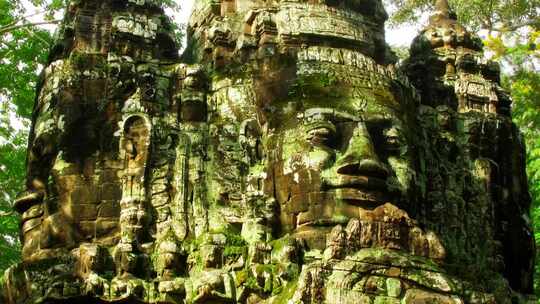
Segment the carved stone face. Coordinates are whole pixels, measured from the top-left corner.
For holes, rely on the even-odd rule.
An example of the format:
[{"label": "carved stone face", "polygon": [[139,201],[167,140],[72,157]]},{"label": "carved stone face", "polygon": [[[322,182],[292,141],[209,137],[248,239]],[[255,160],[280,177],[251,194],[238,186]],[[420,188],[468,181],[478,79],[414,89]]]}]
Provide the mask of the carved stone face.
[{"label": "carved stone face", "polygon": [[[276,196],[280,209],[281,234],[291,233],[308,241],[313,247],[323,247],[325,234],[338,224],[345,226],[352,218],[367,219],[369,211],[388,202],[398,206],[404,201],[410,189],[412,171],[408,146],[410,127],[405,121],[400,102],[391,94],[378,94],[378,88],[363,87],[361,81],[351,84],[337,78],[324,86],[323,92],[315,90],[296,99],[294,92],[289,92],[293,97],[278,105],[280,113],[274,127],[269,146],[275,146],[276,150],[270,163]],[[296,83],[320,81],[321,77],[300,75]],[[367,74],[348,65],[341,68],[362,74]]]}]

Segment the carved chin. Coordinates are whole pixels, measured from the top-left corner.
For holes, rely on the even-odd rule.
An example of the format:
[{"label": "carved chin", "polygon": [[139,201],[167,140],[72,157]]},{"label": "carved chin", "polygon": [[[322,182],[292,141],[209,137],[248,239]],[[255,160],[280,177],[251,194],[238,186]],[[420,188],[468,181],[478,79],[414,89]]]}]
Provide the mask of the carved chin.
[{"label": "carved chin", "polygon": [[287,213],[296,218],[295,223],[296,228],[303,226],[330,226],[346,223],[348,219],[360,217],[364,211],[373,209],[387,202],[390,195],[384,192],[371,190],[369,191],[351,188],[343,188],[317,192],[306,193],[293,196],[282,208],[282,213]]},{"label": "carved chin", "polygon": [[351,219],[361,219],[365,218],[367,213],[384,205],[392,200],[393,195],[387,191],[377,190],[371,190],[355,188],[338,188],[317,192],[305,193],[293,196],[286,204],[282,205],[282,212],[281,217],[288,223],[291,228],[291,233],[298,237],[306,240],[312,248],[324,248],[324,236],[334,227],[338,225],[346,226]]},{"label": "carved chin", "polygon": [[342,201],[346,204],[366,209],[372,209],[377,207],[387,202],[391,197],[390,193],[385,192],[381,191],[370,190],[368,191],[359,189],[351,188],[342,188],[333,190],[336,199]]}]

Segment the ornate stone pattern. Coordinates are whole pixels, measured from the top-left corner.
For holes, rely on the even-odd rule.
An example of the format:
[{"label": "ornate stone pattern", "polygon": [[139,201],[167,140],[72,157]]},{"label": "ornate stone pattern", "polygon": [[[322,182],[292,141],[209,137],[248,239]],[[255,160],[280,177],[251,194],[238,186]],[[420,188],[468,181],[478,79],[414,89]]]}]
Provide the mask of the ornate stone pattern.
[{"label": "ornate stone pattern", "polygon": [[520,303],[535,303],[531,297],[534,243],[527,214],[530,202],[524,168],[524,154],[520,134],[509,118],[511,100],[500,86],[498,65],[484,60],[480,41],[457,22],[446,1],[438,1],[436,14],[412,45],[410,58],[399,67],[384,40],[385,11],[380,0],[256,0],[197,0],[188,29],[188,47],[180,58],[160,1],[130,0],[71,1],[38,90],[28,151],[27,187],[14,204],[22,219],[23,262],[6,271],[0,296],[4,303]]}]

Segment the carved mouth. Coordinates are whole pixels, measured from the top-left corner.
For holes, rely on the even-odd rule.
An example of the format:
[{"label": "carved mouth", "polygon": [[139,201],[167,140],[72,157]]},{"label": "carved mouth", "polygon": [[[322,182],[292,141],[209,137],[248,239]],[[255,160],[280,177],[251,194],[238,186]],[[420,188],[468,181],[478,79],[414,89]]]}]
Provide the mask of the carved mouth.
[{"label": "carved mouth", "polygon": [[298,229],[302,230],[302,228],[317,227],[323,227],[321,228],[329,227],[333,227],[340,224],[343,225],[347,225],[350,219],[343,217],[345,218],[337,219],[320,219],[309,221],[303,222],[299,221],[297,228]]},{"label": "carved mouth", "polygon": [[368,194],[360,193],[355,189],[339,189],[344,191],[344,193],[340,193],[339,195],[343,203],[340,207],[334,207],[339,210],[333,210],[334,215],[341,214],[338,216],[334,216],[331,214],[327,213],[323,215],[324,212],[313,212],[313,210],[298,213],[296,220],[296,229],[306,229],[310,227],[332,227],[338,225],[347,225],[350,219],[355,218],[359,218],[364,211],[373,210],[389,201],[382,195]]},{"label": "carved mouth", "polygon": [[[391,195],[388,190],[386,179],[376,177],[343,175],[336,181],[325,180],[321,188],[321,192],[334,197],[336,201],[342,201],[333,207],[333,211],[327,212],[314,212],[312,210],[305,212],[300,212],[297,216],[297,229],[302,230],[308,230],[311,228],[324,228],[336,226],[337,224],[346,225],[351,218],[356,218],[360,216],[361,210],[372,210],[389,201]],[[323,203],[319,208],[325,208]],[[341,214],[338,216],[332,216],[334,215]],[[321,217],[322,213],[325,215]]]},{"label": "carved mouth", "polygon": [[387,191],[387,185],[386,180],[378,177],[362,176],[342,175],[336,180],[325,180],[322,186],[322,190],[345,189],[351,189],[367,191],[376,190],[383,191]]},{"label": "carved mouth", "polygon": [[386,201],[389,197],[388,189],[386,181],[386,178],[367,176],[342,175],[336,180],[325,180],[322,186],[322,190],[328,192],[335,192],[337,197],[349,204],[366,208],[370,208],[377,207],[379,203]]}]

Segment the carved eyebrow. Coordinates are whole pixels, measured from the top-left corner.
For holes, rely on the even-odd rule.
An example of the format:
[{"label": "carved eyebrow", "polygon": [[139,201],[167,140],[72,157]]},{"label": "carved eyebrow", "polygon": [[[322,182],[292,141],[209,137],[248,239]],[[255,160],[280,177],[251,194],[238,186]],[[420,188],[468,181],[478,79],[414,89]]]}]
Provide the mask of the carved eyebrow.
[{"label": "carved eyebrow", "polygon": [[364,117],[364,114],[360,112],[356,113],[345,112],[331,108],[311,108],[304,111],[299,118],[306,119],[309,121],[315,117],[319,116],[324,119],[329,119],[335,122],[357,122],[380,121],[391,121],[393,120],[383,113],[371,113],[368,117]]},{"label": "carved eyebrow", "polygon": [[303,113],[303,118],[308,119],[312,118],[312,117],[320,115],[324,117],[326,117],[330,116],[334,120],[338,119],[338,120],[358,122],[359,122],[363,120],[359,117],[353,114],[348,113],[331,108],[310,108]]}]

